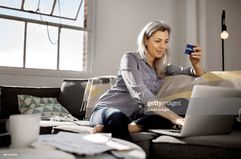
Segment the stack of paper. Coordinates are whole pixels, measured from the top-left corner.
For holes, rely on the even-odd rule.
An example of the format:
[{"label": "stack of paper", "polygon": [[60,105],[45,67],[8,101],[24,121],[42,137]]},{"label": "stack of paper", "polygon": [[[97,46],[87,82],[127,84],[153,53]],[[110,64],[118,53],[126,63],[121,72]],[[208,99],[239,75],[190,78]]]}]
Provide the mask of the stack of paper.
[{"label": "stack of paper", "polygon": [[118,140],[116,141],[111,138],[111,134],[102,133],[98,134],[82,134],[65,132],[61,132],[55,135],[41,135],[38,141],[31,145],[38,148],[42,147],[51,146],[58,149],[68,152],[73,153],[80,155],[92,155],[102,153],[111,150],[128,150],[132,149],[132,147],[118,142]]}]

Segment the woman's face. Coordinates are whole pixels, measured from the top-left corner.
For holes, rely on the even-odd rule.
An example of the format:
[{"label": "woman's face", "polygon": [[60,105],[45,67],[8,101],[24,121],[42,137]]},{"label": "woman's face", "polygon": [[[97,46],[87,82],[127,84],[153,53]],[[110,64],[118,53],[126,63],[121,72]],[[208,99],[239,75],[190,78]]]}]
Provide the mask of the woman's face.
[{"label": "woman's face", "polygon": [[160,58],[166,53],[168,46],[169,39],[169,35],[168,31],[156,31],[149,39],[145,39],[145,44],[147,48],[147,52],[148,56],[154,60],[156,58]]}]

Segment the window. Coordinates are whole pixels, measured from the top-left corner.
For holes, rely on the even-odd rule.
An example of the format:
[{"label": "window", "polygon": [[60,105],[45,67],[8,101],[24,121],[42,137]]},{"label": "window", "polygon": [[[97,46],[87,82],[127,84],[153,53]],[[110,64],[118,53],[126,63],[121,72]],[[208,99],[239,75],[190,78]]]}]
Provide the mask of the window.
[{"label": "window", "polygon": [[23,65],[23,61],[24,35],[24,24],[23,22],[15,21],[10,20],[0,19],[0,36],[1,34],[0,43],[0,62],[1,66],[20,67],[24,66]]},{"label": "window", "polygon": [[70,71],[79,71],[88,72],[88,54],[90,27],[87,20],[89,15],[87,0],[9,0],[0,0],[0,32],[1,36],[0,41],[0,67],[17,68],[22,68],[28,70],[55,70],[59,72]]},{"label": "window", "polygon": [[[84,32],[76,31],[75,30],[63,29],[61,32],[60,51],[61,49],[60,60],[59,59],[60,63],[59,69],[62,70],[72,70],[70,69],[78,70],[80,71],[85,69],[83,56],[85,54],[83,53],[79,53],[86,49],[82,48],[87,45],[83,44],[85,43],[85,39],[82,39],[87,36],[82,34],[84,34]],[[71,65],[68,64],[71,63]]]},{"label": "window", "polygon": [[48,40],[48,36],[46,33],[46,26],[44,25],[35,24],[31,23],[28,23],[27,27],[26,46],[26,60],[25,67],[27,68],[52,69],[56,69],[57,67],[57,48],[58,32],[58,28],[56,27],[52,27],[48,26],[48,32],[50,32],[51,42],[49,38]]}]

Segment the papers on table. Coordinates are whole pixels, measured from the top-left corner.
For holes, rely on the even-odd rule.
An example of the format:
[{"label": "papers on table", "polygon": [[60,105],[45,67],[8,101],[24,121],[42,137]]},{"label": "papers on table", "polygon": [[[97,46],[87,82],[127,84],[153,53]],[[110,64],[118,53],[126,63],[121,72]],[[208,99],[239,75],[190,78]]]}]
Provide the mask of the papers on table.
[{"label": "papers on table", "polygon": [[85,120],[73,121],[69,122],[71,121],[63,121],[65,122],[61,121],[47,121],[44,120],[40,121],[40,126],[43,127],[52,127],[56,126],[71,125],[86,126],[90,126],[90,122]]},{"label": "papers on table", "polygon": [[103,133],[97,134],[81,134],[75,133],[61,132],[55,135],[41,135],[38,141],[32,144],[33,147],[39,148],[43,148],[47,146],[51,146],[58,149],[68,152],[73,153],[80,155],[92,155],[105,152],[111,150],[130,150],[134,148],[129,145],[124,144],[120,142],[118,142],[119,140],[112,139],[110,134]]},{"label": "papers on table", "polygon": [[116,139],[111,138],[111,134],[105,133],[99,133],[97,134],[92,134],[86,135],[82,138],[84,139],[91,142],[99,144],[105,144],[105,145],[113,150],[123,151],[125,150],[129,150],[133,148],[129,145],[127,145],[125,141],[125,143],[121,142],[122,141],[124,140]]}]

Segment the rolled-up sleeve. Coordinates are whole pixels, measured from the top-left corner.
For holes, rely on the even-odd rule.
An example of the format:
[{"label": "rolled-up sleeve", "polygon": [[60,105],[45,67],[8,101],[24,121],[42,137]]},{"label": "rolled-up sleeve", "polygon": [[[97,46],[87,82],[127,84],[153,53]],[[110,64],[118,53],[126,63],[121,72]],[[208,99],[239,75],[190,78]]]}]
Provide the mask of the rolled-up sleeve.
[{"label": "rolled-up sleeve", "polygon": [[156,96],[152,93],[144,83],[142,76],[143,76],[141,71],[137,68],[139,68],[139,64],[137,58],[135,55],[127,53],[122,57],[120,67],[121,74],[128,90],[132,98],[138,102],[138,103],[143,105],[146,106],[149,100],[150,101],[157,100]]},{"label": "rolled-up sleeve", "polygon": [[192,67],[184,67],[173,65],[168,65],[166,68],[166,72],[165,74],[169,76],[170,75],[186,75],[195,76],[194,73],[194,71]]}]

